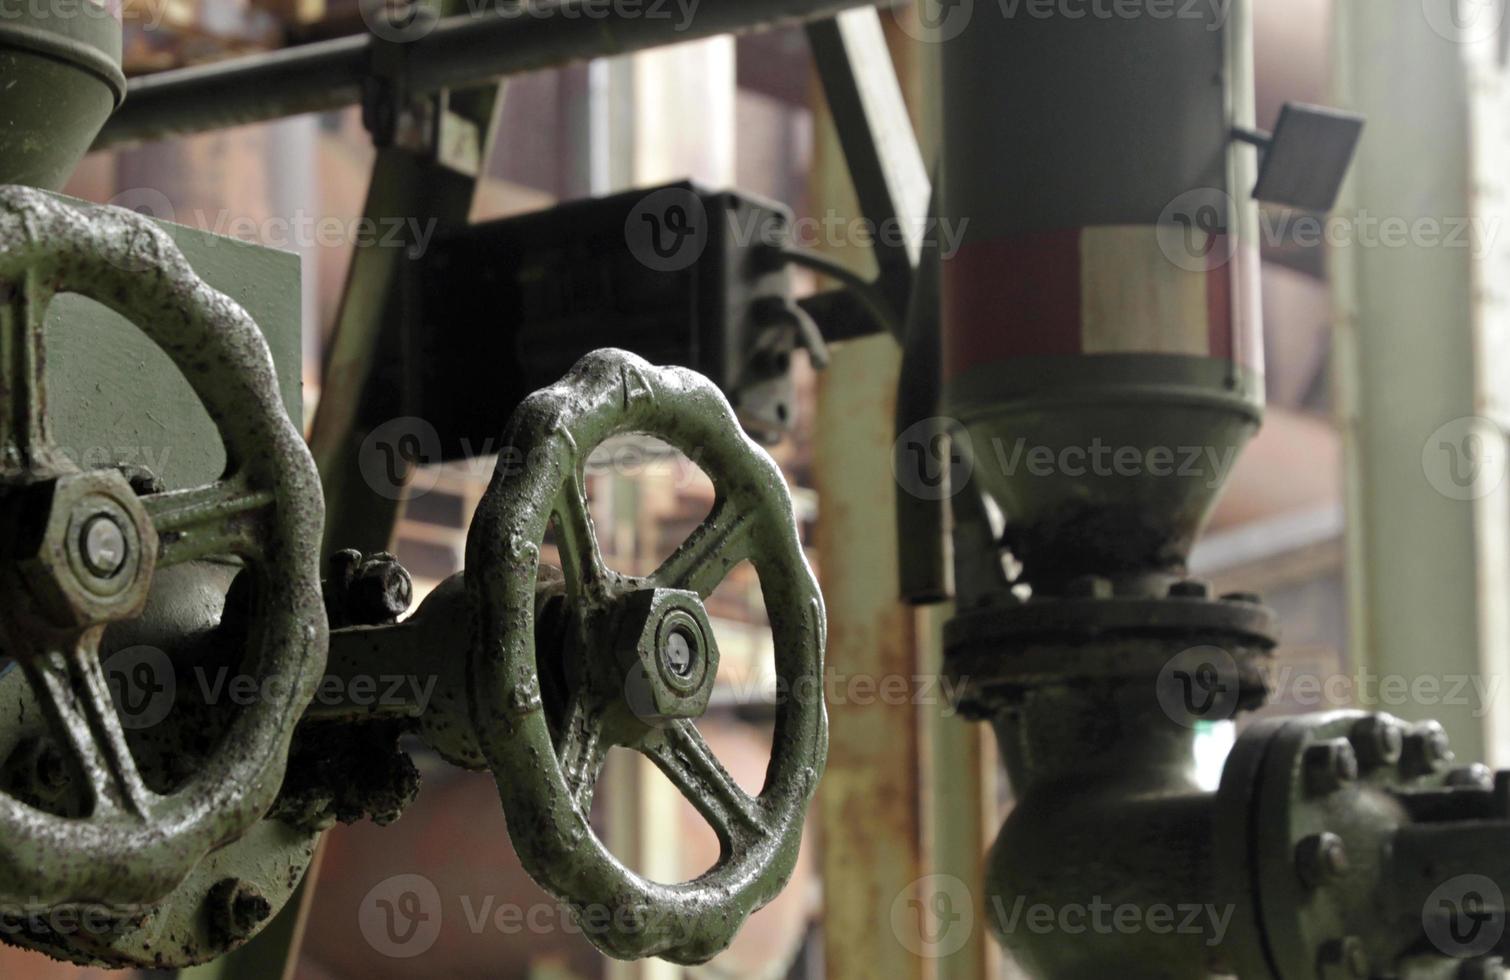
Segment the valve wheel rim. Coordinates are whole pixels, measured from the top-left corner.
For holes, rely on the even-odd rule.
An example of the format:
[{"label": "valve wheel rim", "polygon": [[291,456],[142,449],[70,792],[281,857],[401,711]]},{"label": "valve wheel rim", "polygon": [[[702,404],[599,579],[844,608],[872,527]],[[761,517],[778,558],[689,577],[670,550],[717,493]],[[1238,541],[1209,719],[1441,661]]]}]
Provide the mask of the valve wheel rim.
[{"label": "valve wheel rim", "polygon": [[[512,840],[524,866],[541,886],[575,910],[589,940],[619,959],[658,956],[680,963],[701,963],[726,947],[746,918],[780,892],[795,865],[804,816],[827,755],[827,723],[821,688],[826,627],[821,596],[801,549],[785,481],[775,463],[744,434],[722,394],[706,378],[681,368],[657,368],[626,352],[605,349],[585,356],[562,381],[529,397],[514,414],[503,442],[515,452],[503,456],[468,532],[466,581],[478,616],[470,665],[473,725],[499,787]],[[653,587],[687,590],[706,598],[729,571],[747,557],[757,570],[772,629],[780,685],[772,755],[761,794],[750,797],[729,777],[689,719],[675,719],[628,746],[650,757],[719,834],[722,855],[711,871],[676,885],[651,881],[627,869],[594,834],[587,820],[591,787],[606,751],[592,705],[574,694],[554,738],[543,706],[535,643],[535,594],[539,547],[556,516],[565,576],[575,590],[607,599],[617,592]],[[716,502],[707,520],[649,578],[629,579],[603,568],[583,491],[582,463],[606,438],[625,433],[652,434],[698,461],[716,484]],[[505,462],[509,455],[531,464],[520,469]]]},{"label": "valve wheel rim", "polygon": [[201,280],[165,231],[133,212],[108,206],[73,206],[32,188],[0,187],[0,341],[12,385],[9,398],[0,407],[0,478],[11,484],[37,474],[66,477],[74,469],[54,451],[47,425],[41,334],[45,307],[54,295],[75,292],[127,318],[165,353],[190,385],[222,436],[228,463],[222,478],[207,486],[137,498],[117,473],[120,501],[146,523],[139,573],[149,579],[154,569],[213,555],[238,555],[256,573],[257,617],[248,644],[252,674],[288,680],[239,712],[195,775],[161,796],[145,787],[124,737],[97,653],[104,622],[64,631],[32,630],[7,616],[0,629],[49,715],[53,732],[89,779],[95,800],[108,802],[83,818],[63,817],[0,793],[0,898],[50,905],[85,901],[129,910],[161,900],[213,848],[238,836],[264,815],[280,788],[293,728],[323,674],[328,632],[320,595],[318,555],[308,542],[319,540],[324,507],[312,458],[283,406],[270,353],[256,323],[239,305]]}]

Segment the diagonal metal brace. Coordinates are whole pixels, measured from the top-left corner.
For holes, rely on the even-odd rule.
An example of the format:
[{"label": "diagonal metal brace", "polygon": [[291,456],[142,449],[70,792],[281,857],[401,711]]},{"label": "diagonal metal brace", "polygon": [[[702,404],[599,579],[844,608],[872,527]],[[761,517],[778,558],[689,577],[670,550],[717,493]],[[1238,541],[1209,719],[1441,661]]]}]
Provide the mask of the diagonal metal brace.
[{"label": "diagonal metal brace", "polygon": [[875,7],[847,10],[832,18],[811,23],[806,29],[813,59],[828,102],[862,213],[880,230],[894,226],[901,234],[875,234],[874,252],[879,269],[878,286],[898,315],[907,311],[914,276],[920,262],[931,184]]}]

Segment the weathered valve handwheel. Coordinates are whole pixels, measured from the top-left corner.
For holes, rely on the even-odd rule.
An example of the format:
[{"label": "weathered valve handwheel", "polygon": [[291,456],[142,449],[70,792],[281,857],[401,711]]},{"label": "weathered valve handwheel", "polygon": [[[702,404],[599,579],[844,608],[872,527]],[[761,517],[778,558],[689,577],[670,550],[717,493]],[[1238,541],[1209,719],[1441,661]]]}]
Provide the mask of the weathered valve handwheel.
[{"label": "weathered valve handwheel", "polygon": [[[167,234],[137,214],[115,208],[71,206],[35,189],[0,187],[0,545],[0,650],[24,671],[61,754],[76,799],[49,810],[0,793],[0,902],[38,908],[80,904],[125,910],[153,903],[169,893],[209,851],[240,836],[263,815],[279,791],[293,729],[323,673],[327,639],[316,552],[324,509],[312,458],[282,405],[267,344],[246,311],[199,279]],[[153,788],[132,756],[99,659],[99,643],[106,626],[140,614],[157,571],[207,556],[235,556],[255,573],[255,611],[244,669],[263,684],[264,696],[243,707],[185,780]],[[79,293],[132,321],[170,357],[222,434],[227,462],[224,476],[208,486],[138,497],[119,471],[79,472],[51,442],[43,381],[43,324],[48,301],[59,293]]]},{"label": "weathered valve handwheel", "polygon": [[[473,726],[497,780],[515,849],[535,881],[573,908],[589,938],[611,956],[633,958],[655,955],[684,964],[704,961],[726,947],[746,918],[780,892],[796,861],[804,816],[826,757],[827,731],[822,686],[825,622],[821,596],[799,545],[789,494],[774,462],[742,433],[726,400],[709,381],[686,369],[653,367],[632,354],[607,349],[585,356],[562,381],[529,397],[516,412],[503,440],[507,447],[469,531],[466,580],[479,618],[471,665]],[[648,578],[625,577],[604,567],[585,499],[584,463],[605,439],[625,432],[657,436],[698,461],[716,484],[716,502],[707,520]],[[702,603],[729,570],[747,558],[758,572],[774,638],[779,688],[772,756],[761,795],[749,796],[716,759],[692,723],[707,707],[718,656]],[[721,844],[721,858],[706,875],[678,885],[650,881],[626,869],[595,835],[587,819],[593,788],[610,746],[634,748],[652,759],[713,827]],[[566,579],[559,615],[562,657],[537,663],[536,588],[540,546],[553,524]]]}]

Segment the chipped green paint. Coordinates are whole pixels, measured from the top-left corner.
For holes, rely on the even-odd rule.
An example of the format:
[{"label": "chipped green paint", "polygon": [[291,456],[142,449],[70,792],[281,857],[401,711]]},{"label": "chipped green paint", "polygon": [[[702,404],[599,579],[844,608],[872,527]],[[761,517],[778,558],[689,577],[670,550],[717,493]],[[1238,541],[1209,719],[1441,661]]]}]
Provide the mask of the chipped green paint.
[{"label": "chipped green paint", "polygon": [[[526,467],[501,463],[469,529],[466,581],[478,617],[470,664],[473,726],[497,781],[516,851],[534,879],[574,910],[589,940],[619,959],[655,956],[682,963],[702,963],[726,947],[747,917],[778,894],[795,866],[804,817],[827,756],[827,726],[822,681],[825,623],[822,598],[802,551],[784,478],[772,460],[743,434],[725,398],[707,379],[684,369],[654,367],[630,353],[607,349],[585,356],[562,381],[529,397],[516,412],[503,438]],[[636,656],[646,628],[642,607],[662,607],[696,623],[683,604],[706,598],[728,571],[747,558],[757,569],[775,641],[780,691],[772,756],[762,792],[753,798],[735,783],[681,710],[636,711]],[[716,503],[706,522],[648,579],[625,577],[604,567],[584,496],[583,465],[591,451],[611,436],[631,431],[659,437],[699,462],[717,487]],[[651,758],[718,833],[722,854],[713,870],[678,885],[649,881],[624,867],[594,834],[587,819],[593,788],[608,748],[629,746]],[[564,690],[536,661],[536,591],[540,545],[553,522],[564,566]],[[646,590],[664,590],[676,601],[643,600]],[[714,670],[694,671],[698,685],[712,686]]]}]

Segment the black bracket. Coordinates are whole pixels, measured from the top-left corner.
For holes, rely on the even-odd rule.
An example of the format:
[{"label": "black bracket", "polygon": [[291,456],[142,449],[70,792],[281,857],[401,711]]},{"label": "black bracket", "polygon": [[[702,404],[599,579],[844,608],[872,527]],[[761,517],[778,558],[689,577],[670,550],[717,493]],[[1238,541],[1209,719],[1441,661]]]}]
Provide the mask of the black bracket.
[{"label": "black bracket", "polygon": [[1365,121],[1360,115],[1329,108],[1287,102],[1272,134],[1246,129],[1233,129],[1232,138],[1257,146],[1262,154],[1259,176],[1252,195],[1258,200],[1325,214],[1333,208],[1356,151]]}]

